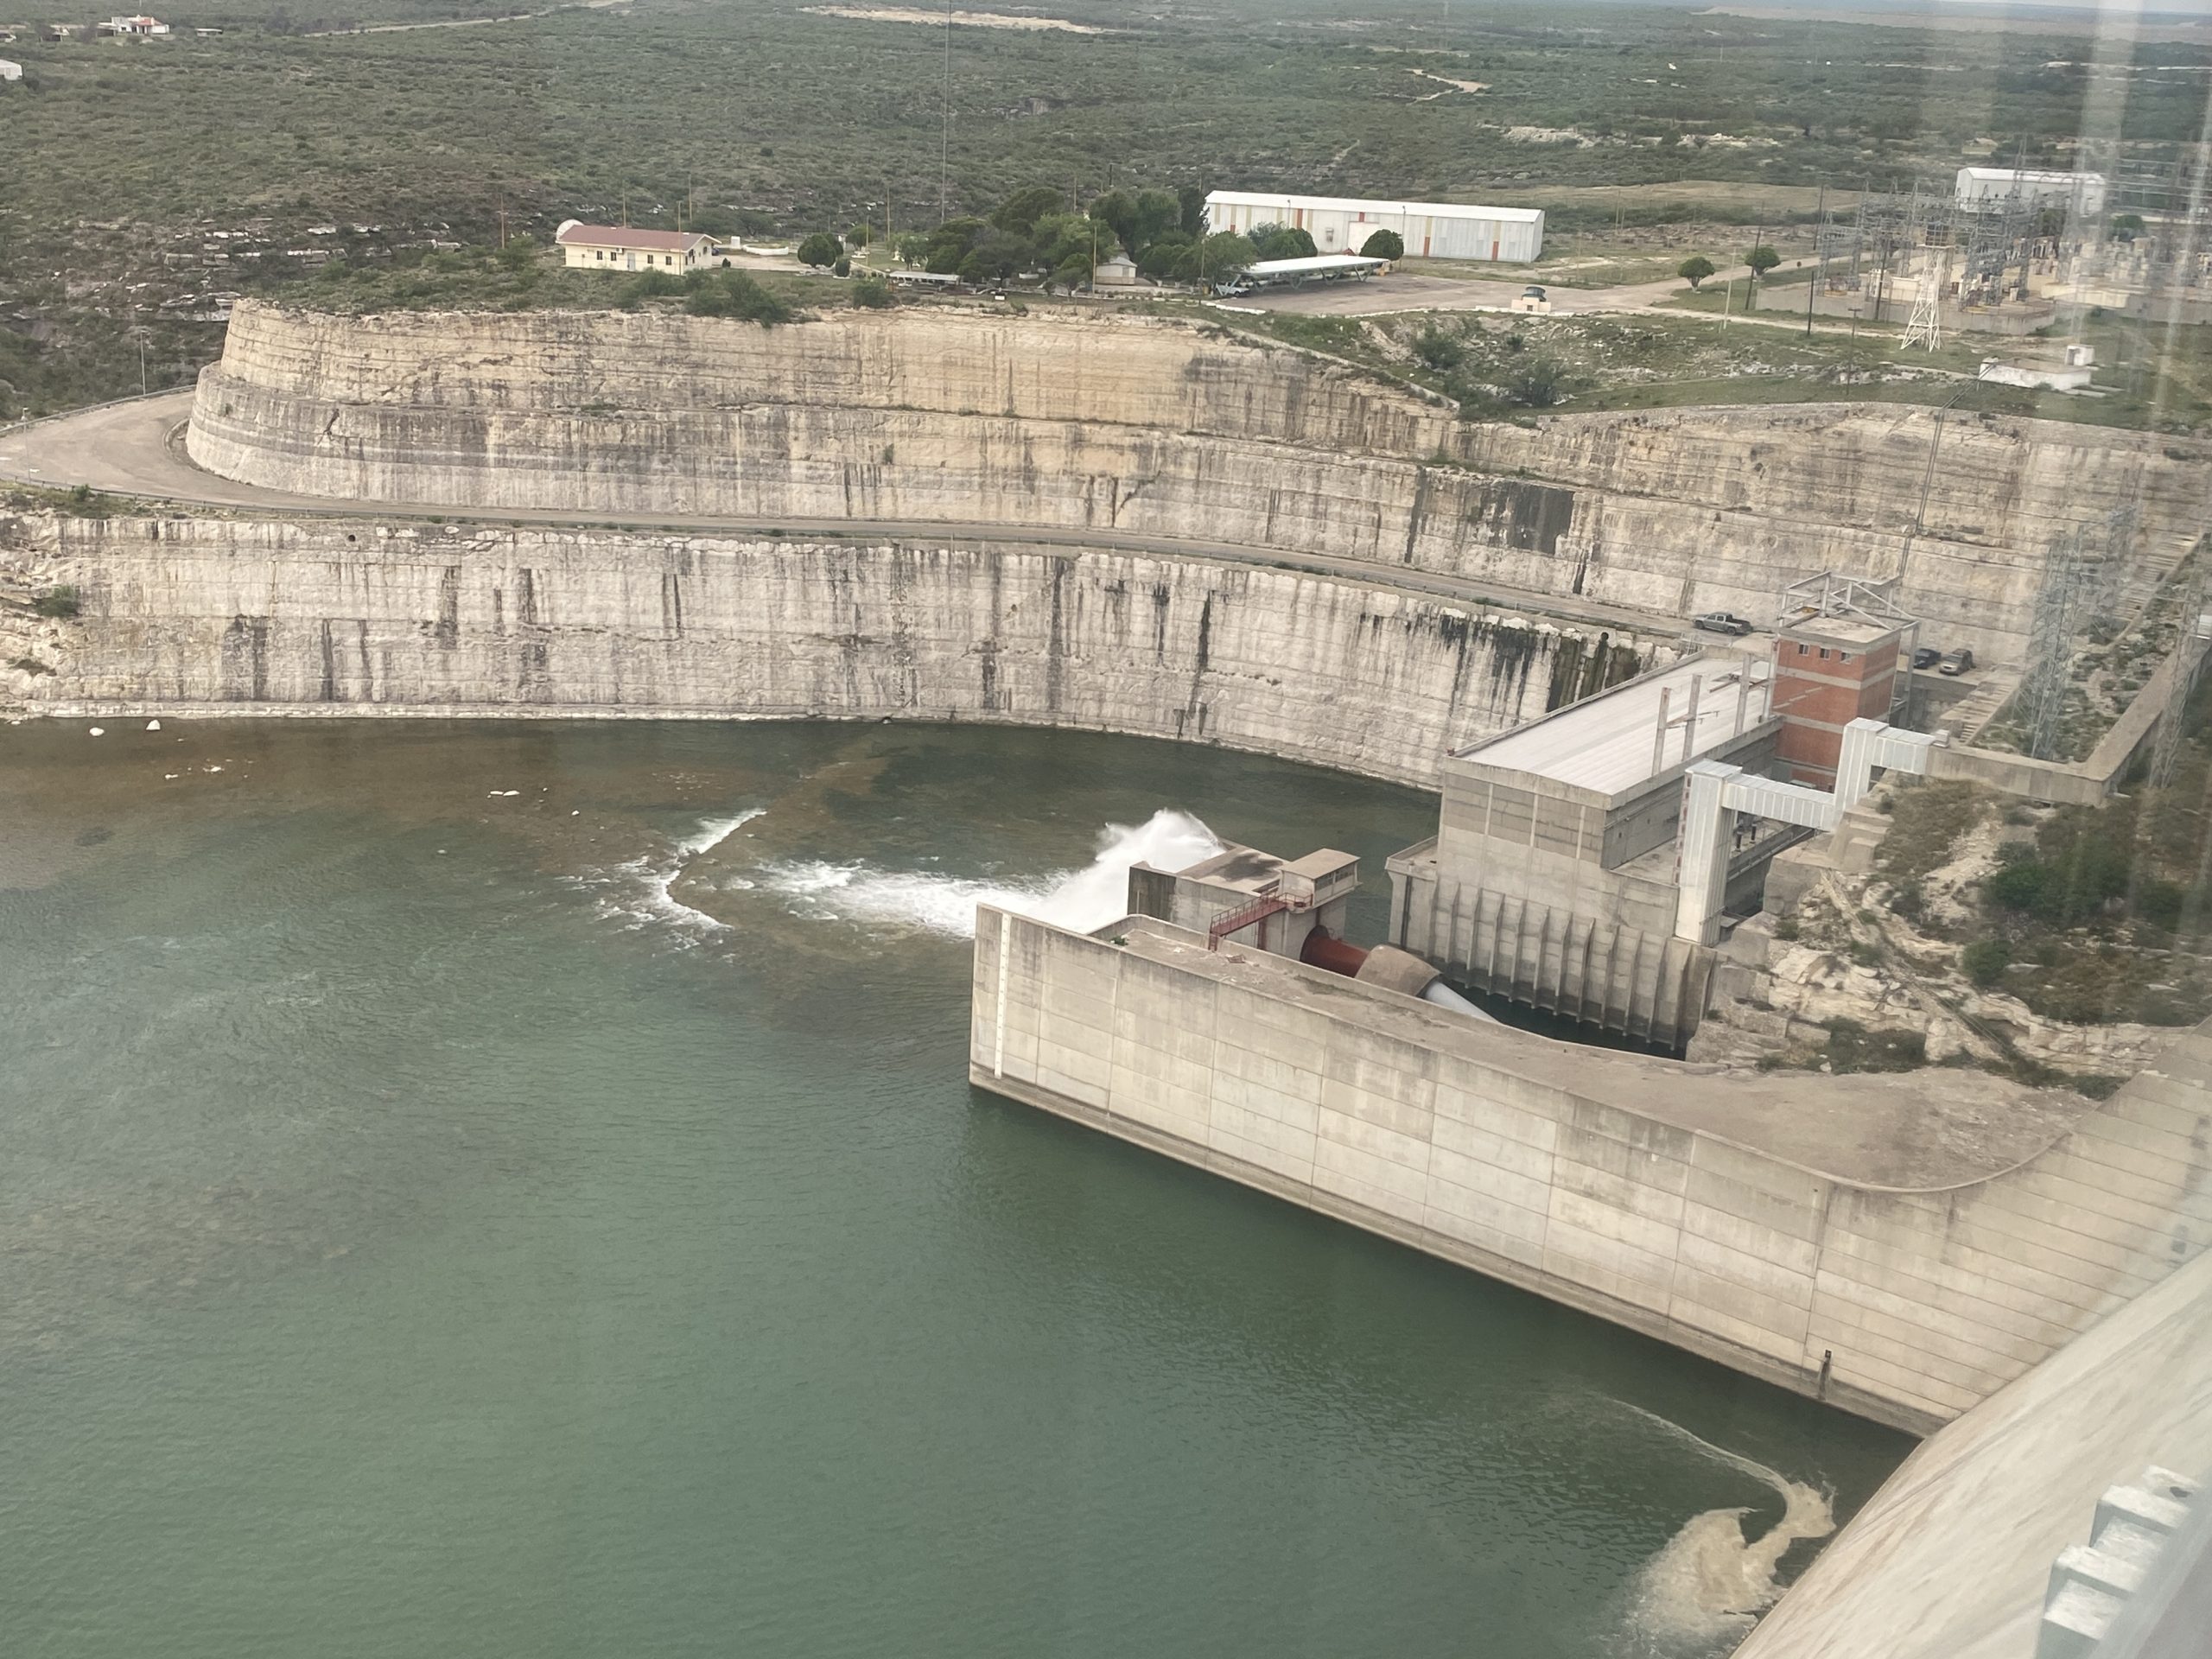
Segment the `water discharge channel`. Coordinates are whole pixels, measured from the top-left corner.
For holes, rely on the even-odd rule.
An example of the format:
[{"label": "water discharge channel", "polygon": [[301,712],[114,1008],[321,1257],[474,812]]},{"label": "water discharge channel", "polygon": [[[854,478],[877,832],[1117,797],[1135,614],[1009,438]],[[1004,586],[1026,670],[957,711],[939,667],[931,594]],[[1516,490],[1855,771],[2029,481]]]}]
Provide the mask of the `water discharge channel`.
[{"label": "water discharge channel", "polygon": [[1427,797],[1249,756],[1072,734],[891,727],[168,721],[0,728],[0,1248],[10,1288],[0,1303],[0,1531],[10,1563],[10,1651],[28,1656],[717,1653],[1359,1653],[1601,1659],[1719,1654],[1909,1448],[1905,1439],[1507,1287],[967,1087],[968,942],[978,897],[1084,925],[1116,913],[1128,857],[1187,863],[1218,836],[1292,854],[1333,844],[1369,861],[1355,928],[1380,936],[1381,858],[1433,821]]}]

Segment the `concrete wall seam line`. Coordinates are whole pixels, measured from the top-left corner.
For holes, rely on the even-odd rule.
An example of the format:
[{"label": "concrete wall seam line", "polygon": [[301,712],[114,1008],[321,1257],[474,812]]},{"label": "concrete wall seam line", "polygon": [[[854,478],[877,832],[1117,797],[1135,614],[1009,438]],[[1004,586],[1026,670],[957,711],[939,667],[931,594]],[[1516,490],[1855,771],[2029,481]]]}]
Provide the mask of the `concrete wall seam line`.
[{"label": "concrete wall seam line", "polygon": [[993,1067],[994,1077],[1002,1077],[1004,1073],[1009,939],[1011,923],[1007,913],[1001,912],[999,918],[998,944],[995,980],[995,1033]]}]

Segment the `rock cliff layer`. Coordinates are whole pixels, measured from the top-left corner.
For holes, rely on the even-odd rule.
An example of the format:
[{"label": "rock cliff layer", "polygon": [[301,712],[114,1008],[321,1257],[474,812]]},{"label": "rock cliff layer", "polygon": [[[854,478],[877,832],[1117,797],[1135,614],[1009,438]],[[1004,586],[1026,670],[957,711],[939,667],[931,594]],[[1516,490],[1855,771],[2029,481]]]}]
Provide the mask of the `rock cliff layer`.
[{"label": "rock cliff layer", "polygon": [[1214,742],[1431,787],[1439,756],[1673,655],[1669,645],[1457,608],[1431,599],[1263,568],[1020,543],[651,537],[601,531],[427,529],[358,520],[61,518],[29,527],[37,583],[78,586],[85,607],[51,673],[20,680],[16,693],[35,709],[363,714],[381,712],[915,718],[1070,726]]},{"label": "rock cliff layer", "polygon": [[2017,659],[2051,537],[2133,496],[2144,510],[2129,580],[2154,577],[2199,531],[2207,445],[2056,423],[1966,417],[1894,405],[1810,406],[1554,416],[1523,424],[1459,423],[1447,409],[1342,364],[1192,323],[1131,316],[1007,315],[943,309],[837,315],[778,328],[677,316],[613,314],[427,315],[350,319],[242,305],[221,360],[203,375],[188,440],[193,458],[216,473],[286,491],[467,508],[700,513],[757,523],[821,518],[1074,528],[1363,558],[1554,596],[1574,595],[1677,616],[1718,607],[1765,616],[1788,582],[1827,569],[1902,581],[1902,597],[1938,639]]}]

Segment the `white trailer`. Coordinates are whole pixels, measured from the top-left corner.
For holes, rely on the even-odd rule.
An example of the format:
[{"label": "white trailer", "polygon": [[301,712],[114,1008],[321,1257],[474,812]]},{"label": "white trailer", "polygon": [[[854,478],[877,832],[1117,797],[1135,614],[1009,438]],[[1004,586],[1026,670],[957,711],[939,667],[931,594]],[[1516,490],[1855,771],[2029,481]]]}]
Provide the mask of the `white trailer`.
[{"label": "white trailer", "polygon": [[1389,230],[1401,237],[1407,257],[1507,263],[1530,263],[1541,256],[1544,216],[1541,209],[1440,203],[1400,202],[1236,191],[1215,191],[1207,197],[1208,229],[1245,232],[1270,223],[1308,232],[1319,254],[1358,254],[1376,231]]}]

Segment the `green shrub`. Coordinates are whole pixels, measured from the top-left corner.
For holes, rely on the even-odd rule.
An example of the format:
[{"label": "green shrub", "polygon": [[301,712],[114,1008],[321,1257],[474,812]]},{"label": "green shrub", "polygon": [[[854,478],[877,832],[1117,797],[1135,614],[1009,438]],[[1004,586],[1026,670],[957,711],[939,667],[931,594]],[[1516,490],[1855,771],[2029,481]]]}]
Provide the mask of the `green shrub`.
[{"label": "green shrub", "polygon": [[1402,239],[1399,233],[1382,228],[1371,233],[1361,247],[1360,253],[1365,257],[1396,260],[1403,257],[1405,251]]},{"label": "green shrub", "polygon": [[790,307],[744,271],[732,270],[716,271],[697,283],[688,298],[685,308],[691,315],[756,322],[770,327],[790,321]]},{"label": "green shrub", "polygon": [[802,264],[821,268],[831,267],[842,256],[842,249],[840,238],[830,232],[817,232],[802,239],[796,251],[796,256]]},{"label": "green shrub", "polygon": [[1565,369],[1554,360],[1543,356],[1532,359],[1509,377],[1504,385],[1509,397],[1515,403],[1527,408],[1548,408],[1558,403],[1569,389],[1569,378]]},{"label": "green shrub", "polygon": [[1421,362],[1431,370],[1441,372],[1457,367],[1465,358],[1465,349],[1460,341],[1432,326],[1425,328],[1412,342],[1412,349]]},{"label": "green shrub", "polygon": [[1867,1027],[1850,1020],[1837,1020],[1831,1024],[1824,1056],[1834,1073],[1913,1071],[1926,1065],[1925,1037],[1923,1033],[1900,1028]]},{"label": "green shrub", "polygon": [[2012,948],[2002,939],[1985,938],[1969,944],[1961,954],[1961,967],[1973,984],[1986,988],[1994,986],[2001,981],[2012,959]]},{"label": "green shrub", "polygon": [[853,279],[849,297],[853,306],[868,308],[887,308],[896,304],[896,296],[890,283],[880,275],[864,273]]},{"label": "green shrub", "polygon": [[34,608],[40,616],[54,619],[68,619],[79,616],[81,607],[80,597],[77,588],[64,585],[54,587],[40,594],[34,602]]}]

